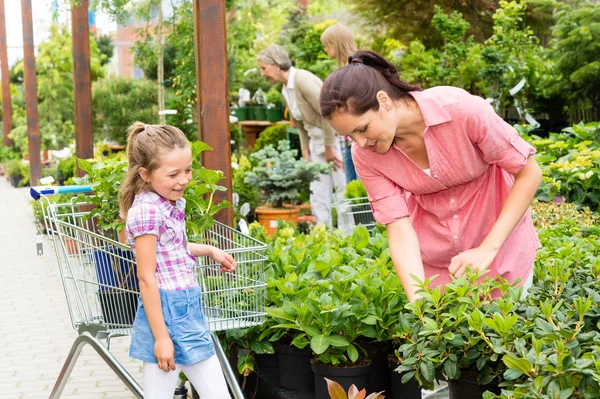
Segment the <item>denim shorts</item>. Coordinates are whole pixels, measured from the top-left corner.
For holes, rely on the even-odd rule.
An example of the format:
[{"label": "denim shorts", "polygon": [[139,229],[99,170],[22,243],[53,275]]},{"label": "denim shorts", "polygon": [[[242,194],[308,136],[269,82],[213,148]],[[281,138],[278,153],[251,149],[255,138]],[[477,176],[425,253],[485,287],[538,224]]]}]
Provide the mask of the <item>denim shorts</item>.
[{"label": "denim shorts", "polygon": [[[167,291],[159,289],[161,303],[164,320],[171,339],[174,345],[175,354],[174,359],[176,364],[185,365],[192,365],[209,358],[215,354],[214,348],[202,310],[200,287],[185,290]],[[155,341],[140,296],[132,333],[132,340],[129,353],[131,357],[147,362],[158,363],[154,353],[154,345]]]}]

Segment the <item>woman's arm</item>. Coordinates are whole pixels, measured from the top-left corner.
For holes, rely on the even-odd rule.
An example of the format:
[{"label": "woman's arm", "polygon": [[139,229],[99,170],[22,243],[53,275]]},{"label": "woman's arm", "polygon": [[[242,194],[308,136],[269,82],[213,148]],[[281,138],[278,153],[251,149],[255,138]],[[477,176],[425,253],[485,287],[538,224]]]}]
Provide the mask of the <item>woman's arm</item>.
[{"label": "woman's arm", "polygon": [[542,180],[542,173],[540,168],[533,156],[529,156],[526,164],[518,173],[514,174],[515,181],[497,220],[492,228],[479,247],[463,252],[452,259],[449,269],[450,273],[456,276],[461,276],[469,265],[473,269],[486,270],[493,261],[502,246],[517,224],[521,219],[529,207]]},{"label": "woman's arm", "polygon": [[388,236],[391,257],[398,276],[401,282],[408,299],[411,303],[420,296],[415,292],[419,289],[415,285],[416,281],[411,277],[411,274],[424,281],[424,271],[418,239],[415,231],[408,217],[404,217],[396,221],[386,225]]},{"label": "woman's arm", "polygon": [[171,370],[175,370],[174,355],[174,347],[165,324],[158,287],[155,276],[156,268],[156,247],[157,237],[151,234],[147,234],[135,238],[136,252],[137,272],[143,305],[155,340],[154,350],[154,354],[157,359],[159,368],[166,372]]}]

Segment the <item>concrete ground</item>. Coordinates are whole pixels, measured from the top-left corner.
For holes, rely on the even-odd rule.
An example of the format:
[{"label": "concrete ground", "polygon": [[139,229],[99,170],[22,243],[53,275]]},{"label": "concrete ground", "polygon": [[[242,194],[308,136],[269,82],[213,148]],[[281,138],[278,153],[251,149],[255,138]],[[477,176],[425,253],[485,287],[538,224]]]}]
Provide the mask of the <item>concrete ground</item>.
[{"label": "concrete ground", "polygon": [[[43,256],[36,256],[36,231],[28,189],[14,189],[4,178],[0,179],[0,350],[8,369],[0,373],[0,398],[12,399],[23,398],[31,399],[48,398],[77,333],[72,327],[52,243],[45,239]],[[101,359],[91,347],[85,346],[63,393],[62,398],[129,398],[133,397],[114,373]],[[141,382],[141,362],[128,357],[129,336],[111,340],[111,351],[137,381]]]}]

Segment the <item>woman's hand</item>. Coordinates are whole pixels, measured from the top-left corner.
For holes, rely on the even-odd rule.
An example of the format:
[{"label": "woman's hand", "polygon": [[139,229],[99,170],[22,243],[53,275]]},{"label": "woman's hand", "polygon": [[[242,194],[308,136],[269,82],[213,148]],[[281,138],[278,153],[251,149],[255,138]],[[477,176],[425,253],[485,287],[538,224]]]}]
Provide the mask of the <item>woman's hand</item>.
[{"label": "woman's hand", "polygon": [[497,250],[485,248],[480,246],[481,247],[474,248],[461,253],[453,257],[450,264],[449,269],[450,274],[459,277],[465,273],[468,266],[473,270],[477,270],[481,272],[487,270],[495,258],[498,252]]},{"label": "woman's hand", "polygon": [[302,150],[302,155],[304,159],[307,163],[309,163],[311,162],[310,153],[308,149],[304,149],[306,150]]},{"label": "woman's hand", "polygon": [[228,254],[224,251],[218,248],[214,247],[211,257],[217,262],[221,264],[221,272],[234,272],[236,269],[236,263],[232,256]]},{"label": "woman's hand", "polygon": [[174,371],[176,368],[174,361],[174,346],[172,341],[169,336],[155,341],[154,350],[154,354],[158,362],[158,367],[165,372]]},{"label": "woman's hand", "polygon": [[341,170],[343,170],[343,163],[342,159],[337,156],[335,149],[333,146],[325,146],[325,153],[327,162],[333,162],[333,165],[334,171]]}]

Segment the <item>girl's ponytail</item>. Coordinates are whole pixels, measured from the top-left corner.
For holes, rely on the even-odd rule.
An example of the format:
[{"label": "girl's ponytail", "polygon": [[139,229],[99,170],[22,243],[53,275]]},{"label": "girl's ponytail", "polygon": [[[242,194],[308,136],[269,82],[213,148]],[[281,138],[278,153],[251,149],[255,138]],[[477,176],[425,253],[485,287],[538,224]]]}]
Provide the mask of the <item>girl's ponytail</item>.
[{"label": "girl's ponytail", "polygon": [[126,151],[128,162],[128,168],[125,180],[122,184],[118,194],[120,211],[120,216],[125,221],[127,217],[127,213],[131,207],[136,194],[142,191],[145,187],[146,183],[139,174],[140,164],[136,158],[136,149],[137,139],[140,134],[146,131],[147,124],[137,121],[132,124],[128,129],[128,134]]},{"label": "girl's ponytail", "polygon": [[347,65],[339,69],[327,78],[321,91],[320,103],[322,116],[328,120],[338,111],[344,112],[348,111],[355,115],[361,115],[370,110],[379,110],[379,105],[376,96],[377,91],[384,91],[394,100],[407,100],[411,98],[409,91],[421,91],[420,85],[412,85],[401,80],[398,71],[393,65],[380,55],[372,51],[366,50],[360,50],[349,56]]}]

